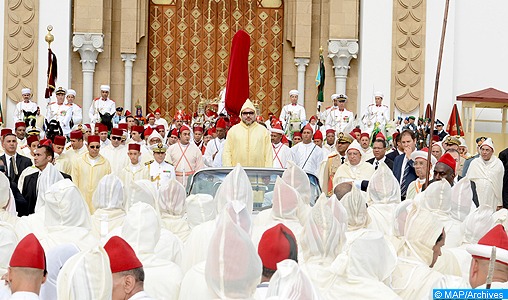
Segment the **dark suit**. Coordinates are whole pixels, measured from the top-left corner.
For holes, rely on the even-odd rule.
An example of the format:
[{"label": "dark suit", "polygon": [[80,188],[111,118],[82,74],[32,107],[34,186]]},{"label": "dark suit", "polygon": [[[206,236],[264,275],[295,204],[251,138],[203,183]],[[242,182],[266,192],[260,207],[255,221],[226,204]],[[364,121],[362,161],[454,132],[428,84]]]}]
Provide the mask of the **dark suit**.
[{"label": "dark suit", "polygon": [[503,178],[503,187],[502,194],[503,204],[503,208],[508,208],[508,148],[500,152],[498,157],[502,162],[505,170]]},{"label": "dark suit", "polygon": [[[401,154],[397,149],[387,154],[386,155],[387,159],[390,159],[393,163],[395,159],[395,157],[396,157]],[[393,171],[393,168],[392,169]]]},{"label": "dark suit", "polygon": [[[397,180],[401,183],[401,175],[402,175],[404,171],[402,168],[405,157],[405,154],[401,154],[395,158],[392,171]],[[417,179],[417,174],[416,176],[415,170],[412,164],[412,159],[407,162],[409,164],[409,168],[408,173],[406,179],[405,179],[407,184]],[[405,195],[401,195],[402,199],[404,200],[406,195],[404,194]]]},{"label": "dark suit", "polygon": [[[387,157],[386,157],[384,161],[385,164],[392,170],[393,170],[393,161]],[[373,165],[374,165],[375,160],[375,156],[374,158],[372,158],[366,161],[369,163]]]},{"label": "dark suit", "polygon": [[[18,210],[18,215],[25,215],[33,214],[35,209],[38,193],[37,188],[37,184],[39,172],[34,173],[29,175],[25,177],[23,184],[22,190],[22,194],[24,198],[28,203],[26,212],[25,210],[22,214]],[[70,179],[72,180],[70,175],[60,172],[65,179]]]},{"label": "dark suit", "polygon": [[[6,174],[10,181],[12,181],[16,184],[18,183],[19,177],[23,170],[31,166],[32,166],[32,161],[28,158],[17,153],[15,155],[15,160],[17,168],[17,174],[13,174],[11,177],[11,174]],[[5,166],[6,170],[6,173],[9,168],[5,154],[1,156],[0,157],[0,158]],[[10,170],[11,173],[14,170]]]}]

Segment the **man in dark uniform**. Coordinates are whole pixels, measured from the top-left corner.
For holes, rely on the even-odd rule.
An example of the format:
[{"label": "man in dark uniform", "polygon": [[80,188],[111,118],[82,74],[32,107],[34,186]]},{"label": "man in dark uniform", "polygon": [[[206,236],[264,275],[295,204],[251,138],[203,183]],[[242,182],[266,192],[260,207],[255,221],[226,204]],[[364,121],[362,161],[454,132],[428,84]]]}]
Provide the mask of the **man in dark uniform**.
[{"label": "man in dark uniform", "polygon": [[15,134],[8,133],[3,136],[2,143],[5,153],[0,158],[7,170],[6,174],[10,181],[14,182],[16,184],[18,183],[19,177],[22,171],[32,165],[32,163],[30,159],[24,156],[20,155],[16,153],[17,147],[17,139]]}]

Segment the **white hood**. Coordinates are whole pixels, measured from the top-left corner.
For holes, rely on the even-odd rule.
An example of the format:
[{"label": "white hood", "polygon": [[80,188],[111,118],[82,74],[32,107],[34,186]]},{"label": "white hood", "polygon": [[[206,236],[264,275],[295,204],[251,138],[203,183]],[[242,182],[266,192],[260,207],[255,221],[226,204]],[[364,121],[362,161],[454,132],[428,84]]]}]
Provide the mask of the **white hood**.
[{"label": "white hood", "polygon": [[97,246],[89,250],[81,252],[73,256],[66,262],[61,270],[57,280],[58,299],[66,299],[71,300],[78,299],[80,300],[111,299],[112,295],[112,275],[108,256],[104,248]]},{"label": "white hood", "polygon": [[292,161],[288,161],[287,169],[283,173],[282,178],[287,184],[296,189],[300,197],[304,204],[309,204],[310,202],[311,195],[310,182],[307,175],[305,171],[299,167]]},{"label": "white hood", "polygon": [[465,220],[465,219],[474,208],[474,202],[472,201],[473,193],[471,187],[471,181],[467,178],[463,178],[455,184],[451,189],[451,209],[450,213],[452,218],[456,220],[461,222]]},{"label": "white hood", "polygon": [[450,217],[451,205],[451,187],[447,180],[443,180],[432,182],[427,188],[421,195],[421,207],[443,217]]},{"label": "white hood", "polygon": [[319,294],[319,293],[307,276],[300,268],[297,262],[293,260],[287,259],[277,263],[277,270],[273,275],[270,281],[266,297],[266,299],[272,299],[271,297],[277,297],[273,299],[295,300],[305,299],[308,300],[313,300],[324,299]]},{"label": "white hood", "polygon": [[217,207],[216,203],[214,199],[211,195],[205,194],[198,194],[194,195],[191,195],[186,198],[187,221],[190,228],[192,228],[207,221],[215,219],[217,212]]},{"label": "white hood", "polygon": [[369,199],[368,205],[377,204],[400,203],[401,196],[400,195],[400,185],[390,169],[384,162],[381,162],[377,170],[373,174],[369,182],[367,190],[368,195]]},{"label": "white hood", "polygon": [[124,198],[124,192],[121,180],[114,174],[110,174],[103,177],[99,182],[93,195],[92,200],[93,205],[95,209],[120,209],[124,210],[125,203]]},{"label": "white hood", "polygon": [[285,182],[279,177],[277,176],[273,192],[273,204],[271,214],[274,220],[299,220],[297,215],[299,203],[298,200],[298,193],[295,189]]},{"label": "white hood", "polygon": [[161,214],[166,214],[174,216],[183,216],[185,212],[185,204],[186,194],[185,187],[174,178],[169,181],[167,185],[162,186],[159,191],[159,196],[158,201]]},{"label": "white hood", "polygon": [[49,163],[44,169],[41,173],[38,180],[38,195],[35,208],[35,211],[39,211],[45,204],[44,194],[50,187],[50,186],[59,181],[64,179],[60,172],[53,164]]},{"label": "white hood", "polygon": [[14,250],[18,243],[17,237],[13,227],[9,224],[5,222],[0,221],[0,274],[4,274],[9,266],[10,259]]},{"label": "white hood", "polygon": [[64,179],[52,185],[45,194],[45,199],[46,203],[45,208],[45,223],[46,227],[57,226],[78,227],[90,229],[90,215],[88,207],[79,190],[75,184],[70,179]]},{"label": "white hood", "polygon": [[342,203],[347,212],[348,220],[348,231],[355,230],[366,227],[371,221],[369,215],[367,211],[367,206],[366,199],[363,193],[353,184],[352,186],[352,190],[348,193],[341,199],[340,203]]},{"label": "white hood", "polygon": [[477,244],[480,239],[491,229],[496,225],[495,219],[493,215],[493,210],[490,206],[486,205],[481,205],[474,210],[467,216],[462,224],[462,228],[464,235],[464,243],[473,244]]},{"label": "white hood", "polygon": [[253,206],[253,198],[252,187],[249,179],[246,173],[239,163],[234,168],[224,179],[217,191],[214,198],[218,206],[217,210],[220,212],[228,201],[236,200],[241,201],[245,203],[248,210],[252,212]]},{"label": "white hood", "polygon": [[261,278],[262,268],[262,262],[248,234],[232,220],[229,214],[222,214],[211,240],[209,247],[205,268],[205,278],[209,288],[221,299],[251,299]]},{"label": "white hood", "polygon": [[158,193],[156,188],[154,184],[149,180],[136,180],[131,184],[129,193],[127,197],[129,199],[127,202],[129,207],[133,205],[138,202],[146,203],[150,205],[158,211],[158,202],[156,201],[158,198]]},{"label": "white hood", "polygon": [[161,225],[160,217],[152,206],[146,203],[140,202],[136,202],[128,211],[123,224],[121,236],[130,244],[137,254],[153,254],[155,247],[160,239]]}]

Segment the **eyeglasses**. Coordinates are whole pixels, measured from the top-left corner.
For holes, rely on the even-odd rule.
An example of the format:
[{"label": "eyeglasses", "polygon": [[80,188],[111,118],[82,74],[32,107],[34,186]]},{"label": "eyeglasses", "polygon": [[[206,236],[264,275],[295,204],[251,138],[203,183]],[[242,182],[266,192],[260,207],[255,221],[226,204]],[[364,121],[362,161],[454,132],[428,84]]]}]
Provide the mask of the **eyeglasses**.
[{"label": "eyeglasses", "polygon": [[253,115],[256,113],[252,112],[242,112],[242,115]]},{"label": "eyeglasses", "polygon": [[92,149],[100,149],[100,145],[98,146],[88,146]]},{"label": "eyeglasses", "polygon": [[344,100],[338,100],[339,103],[344,103],[346,101]]},{"label": "eyeglasses", "polygon": [[117,136],[111,136],[111,139],[114,140],[120,141],[122,138],[123,137]]}]

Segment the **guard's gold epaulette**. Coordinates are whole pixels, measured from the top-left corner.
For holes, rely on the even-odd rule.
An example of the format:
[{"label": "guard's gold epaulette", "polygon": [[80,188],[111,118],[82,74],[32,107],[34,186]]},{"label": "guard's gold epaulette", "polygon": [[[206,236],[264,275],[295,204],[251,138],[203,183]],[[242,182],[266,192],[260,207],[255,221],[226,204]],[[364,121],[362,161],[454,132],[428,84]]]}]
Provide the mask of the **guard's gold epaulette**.
[{"label": "guard's gold epaulette", "polygon": [[154,160],[150,160],[150,161],[145,162],[145,165],[149,165],[154,162]]},{"label": "guard's gold epaulette", "polygon": [[163,161],[171,165],[173,165],[173,164],[167,161]]}]

